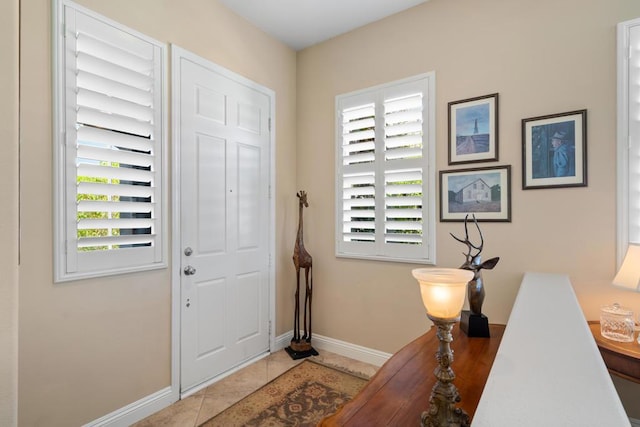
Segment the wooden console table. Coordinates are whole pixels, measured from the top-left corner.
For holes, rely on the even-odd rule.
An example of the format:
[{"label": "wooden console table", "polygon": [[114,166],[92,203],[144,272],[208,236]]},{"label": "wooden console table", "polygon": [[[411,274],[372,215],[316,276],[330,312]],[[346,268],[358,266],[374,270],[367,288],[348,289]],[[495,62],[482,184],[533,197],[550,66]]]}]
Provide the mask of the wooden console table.
[{"label": "wooden console table", "polygon": [[597,321],[589,321],[589,326],[606,366],[611,373],[634,382],[640,383],[640,346],[635,339],[631,342],[619,342],[607,339],[602,336],[600,330],[600,323]]},{"label": "wooden console table", "polygon": [[[319,426],[406,426],[419,425],[421,413],[427,409],[431,390],[436,380],[433,373],[437,364],[435,354],[438,348],[438,340],[436,336],[436,328],[432,327],[429,331],[403,348],[389,359],[378,371],[356,397],[349,402],[335,414],[323,420]],[[451,345],[454,352],[454,360],[452,367],[456,375],[454,382],[459,391],[462,401],[457,405],[473,417],[505,329],[505,325],[490,325],[491,338],[468,338],[456,325],[453,330],[453,341]]]}]

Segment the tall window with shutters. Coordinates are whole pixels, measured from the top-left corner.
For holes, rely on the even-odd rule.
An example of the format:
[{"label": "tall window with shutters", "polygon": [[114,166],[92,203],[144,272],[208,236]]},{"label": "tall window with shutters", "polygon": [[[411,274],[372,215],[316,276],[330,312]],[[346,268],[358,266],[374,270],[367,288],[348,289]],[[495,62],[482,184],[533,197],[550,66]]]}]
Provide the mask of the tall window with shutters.
[{"label": "tall window with shutters", "polygon": [[435,72],[434,72],[342,95],[336,96],[336,252],[336,256],[417,263],[435,263]]},{"label": "tall window with shutters", "polygon": [[617,160],[618,180],[617,184],[618,214],[618,240],[617,251],[618,267],[622,262],[628,243],[640,244],[640,18],[618,24],[618,52],[617,56],[618,88],[618,141]]},{"label": "tall window with shutters", "polygon": [[165,148],[165,113],[166,48],[163,44],[66,0],[60,0],[56,2],[55,72],[56,76],[55,101],[55,168],[55,281],[61,281],[166,267],[164,154]]}]

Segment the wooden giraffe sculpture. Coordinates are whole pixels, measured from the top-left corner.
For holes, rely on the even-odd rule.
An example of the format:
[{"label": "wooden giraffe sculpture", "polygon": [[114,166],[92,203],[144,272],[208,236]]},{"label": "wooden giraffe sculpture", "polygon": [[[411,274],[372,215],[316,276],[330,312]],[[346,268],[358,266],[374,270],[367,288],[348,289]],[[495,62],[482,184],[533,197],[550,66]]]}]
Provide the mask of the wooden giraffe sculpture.
[{"label": "wooden giraffe sculpture", "polygon": [[[296,270],[297,283],[296,281],[295,303],[293,337],[290,348],[296,353],[305,352],[310,353],[299,357],[305,357],[312,354],[318,354],[311,347],[312,330],[311,327],[311,309],[313,285],[312,272],[312,256],[304,249],[303,234],[303,208],[308,206],[306,191],[300,191],[296,194],[299,199],[299,222],[293,256],[293,260]],[[304,334],[300,338],[300,269],[304,269],[305,275],[304,325]]]}]

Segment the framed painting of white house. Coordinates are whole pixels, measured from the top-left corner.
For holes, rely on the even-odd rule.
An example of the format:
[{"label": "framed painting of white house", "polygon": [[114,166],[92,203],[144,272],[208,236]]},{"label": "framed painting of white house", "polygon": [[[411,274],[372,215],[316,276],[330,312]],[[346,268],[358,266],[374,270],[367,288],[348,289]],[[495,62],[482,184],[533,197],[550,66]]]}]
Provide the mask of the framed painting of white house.
[{"label": "framed painting of white house", "polygon": [[464,221],[465,216],[470,213],[475,215],[478,221],[493,222],[511,222],[511,165],[500,166],[444,171],[440,171],[440,218],[441,222],[454,221]]},{"label": "framed painting of white house", "polygon": [[448,165],[498,160],[498,93],[492,94],[448,103]]},{"label": "framed painting of white house", "polygon": [[579,110],[570,112],[530,118],[522,120],[522,145],[523,171],[522,186],[524,190],[531,189],[587,186],[587,110]]}]

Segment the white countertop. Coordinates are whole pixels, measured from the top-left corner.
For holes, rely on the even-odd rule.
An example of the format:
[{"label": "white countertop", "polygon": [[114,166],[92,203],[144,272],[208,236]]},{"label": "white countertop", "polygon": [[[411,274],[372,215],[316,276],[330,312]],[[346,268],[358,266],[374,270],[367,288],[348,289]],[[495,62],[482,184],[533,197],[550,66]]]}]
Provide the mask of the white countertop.
[{"label": "white countertop", "polygon": [[526,273],[523,280],[493,365],[472,422],[472,427],[554,427],[590,427],[626,427],[631,425],[623,407],[579,305],[568,276],[540,273]]}]

